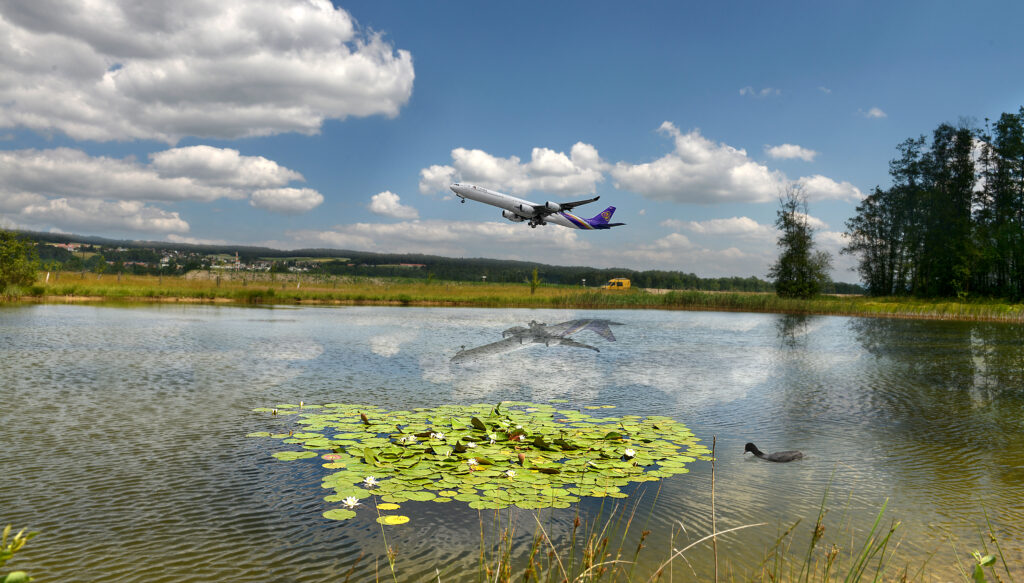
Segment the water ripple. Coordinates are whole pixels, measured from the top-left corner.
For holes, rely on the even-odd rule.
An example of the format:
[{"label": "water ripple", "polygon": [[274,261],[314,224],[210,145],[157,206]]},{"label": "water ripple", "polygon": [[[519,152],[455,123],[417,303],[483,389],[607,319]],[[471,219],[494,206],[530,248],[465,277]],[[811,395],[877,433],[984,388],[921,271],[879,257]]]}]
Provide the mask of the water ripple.
[{"label": "water ripple", "polygon": [[[35,306],[0,309],[0,373],[4,445],[0,450],[0,521],[42,532],[10,566],[27,569],[42,580],[109,580],[156,583],[180,580],[275,581],[364,581],[387,573],[386,544],[396,547],[401,581],[458,581],[476,570],[481,524],[488,536],[515,521],[514,555],[525,553],[538,526],[533,513],[515,510],[496,519],[460,504],[404,503],[412,523],[382,531],[368,506],[356,519],[339,523],[323,520],[322,470],[316,460],[281,463],[270,457],[274,442],[243,437],[249,432],[286,429],[291,420],[250,414],[251,408],[287,402],[367,402],[394,409],[480,401],[570,399],[566,407],[613,403],[611,414],[670,415],[687,423],[707,444],[717,436],[715,517],[720,528],[768,522],[722,540],[740,569],[757,564],[759,552],[799,518],[798,536],[808,536],[827,488],[831,492],[826,532],[864,532],[888,498],[887,515],[903,520],[904,549],[919,557],[948,546],[947,535],[973,544],[984,524],[982,504],[1008,557],[1024,565],[1024,512],[1019,493],[1024,474],[1024,367],[1020,366],[1021,332],[1006,326],[822,318],[798,322],[771,315],[646,312],[616,312],[615,342],[582,335],[601,352],[563,346],[535,346],[475,366],[453,367],[449,360],[460,346],[491,343],[513,325],[606,316],[559,310],[304,309],[260,311],[206,306],[109,308],[77,306]],[[688,474],[637,487],[629,503],[644,493],[634,523],[652,531],[647,548],[663,550],[708,534],[711,522],[710,465],[697,462]],[[802,449],[808,457],[797,464],[771,464],[742,453],[746,440],[767,449]],[[543,525],[555,542],[568,541],[576,509],[541,513]],[[611,502],[587,500],[577,509],[587,519],[607,518]],[[931,565],[938,574],[956,573],[942,552]],[[705,575],[709,564],[701,551],[692,555],[693,569]],[[659,551],[642,560],[649,570],[665,558]],[[635,529],[624,544],[636,544]]]}]

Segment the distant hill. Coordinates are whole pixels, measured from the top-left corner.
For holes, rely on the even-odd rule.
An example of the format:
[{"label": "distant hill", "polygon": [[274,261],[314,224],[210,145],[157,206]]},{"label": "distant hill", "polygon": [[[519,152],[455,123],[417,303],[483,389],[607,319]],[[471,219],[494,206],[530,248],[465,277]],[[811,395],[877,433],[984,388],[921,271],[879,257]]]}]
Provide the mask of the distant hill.
[{"label": "distant hill", "polygon": [[[522,282],[530,279],[535,268],[544,283],[596,286],[616,277],[630,277],[634,286],[647,288],[761,292],[773,291],[771,282],[755,277],[733,277],[703,278],[691,273],[660,270],[636,270],[625,268],[597,268],[582,266],[560,266],[524,261],[481,258],[456,258],[413,253],[377,253],[361,251],[316,248],[312,249],[284,250],[252,246],[191,244],[156,241],[119,240],[100,237],[23,231],[22,234],[42,244],[74,244],[87,245],[102,253],[105,261],[134,264],[134,271],[160,270],[159,264],[148,268],[140,267],[147,261],[151,264],[172,253],[175,257],[172,267],[183,270],[209,267],[212,256],[238,256],[240,263],[272,262],[274,270],[283,271],[289,268],[323,274],[386,277],[425,278],[456,281]],[[90,268],[88,262],[62,249],[45,245],[40,247],[41,259],[74,264],[71,269]],[[855,294],[864,293],[860,285],[836,282],[827,292]]]}]

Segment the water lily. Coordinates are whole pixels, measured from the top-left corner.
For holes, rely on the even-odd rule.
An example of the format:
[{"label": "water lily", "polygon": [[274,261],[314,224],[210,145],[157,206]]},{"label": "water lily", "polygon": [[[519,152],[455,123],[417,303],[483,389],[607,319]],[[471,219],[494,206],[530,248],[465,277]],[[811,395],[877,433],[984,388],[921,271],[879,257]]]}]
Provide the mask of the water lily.
[{"label": "water lily", "polygon": [[410,435],[403,438],[404,443],[413,444],[417,443],[418,439],[415,435]]},{"label": "water lily", "polygon": [[505,472],[505,475],[509,478],[514,478],[516,474],[516,470],[510,469]]},{"label": "water lily", "polygon": [[351,509],[361,504],[355,496],[350,496],[341,501],[345,507]]},{"label": "water lily", "polygon": [[635,456],[636,452],[632,449],[628,448],[624,450],[624,454],[627,458],[631,458]]},{"label": "water lily", "polygon": [[377,486],[379,483],[375,477],[371,475],[364,478],[363,483],[366,486],[371,488]]},{"label": "water lily", "polygon": [[468,442],[465,444],[467,448],[476,448],[477,446],[478,445],[474,442]]},{"label": "water lily", "polygon": [[495,444],[495,443],[497,439],[497,435],[493,433],[492,433],[488,435],[488,437],[491,445]]},{"label": "water lily", "polygon": [[515,429],[523,429],[523,426],[521,425],[517,425],[516,424]]},{"label": "water lily", "polygon": [[467,459],[467,464],[471,467],[477,466],[479,462],[478,462],[476,458],[471,458]]},{"label": "water lily", "polygon": [[430,437],[434,439],[443,440],[445,439],[445,434],[442,432],[438,432],[436,433],[432,433],[431,432]]}]

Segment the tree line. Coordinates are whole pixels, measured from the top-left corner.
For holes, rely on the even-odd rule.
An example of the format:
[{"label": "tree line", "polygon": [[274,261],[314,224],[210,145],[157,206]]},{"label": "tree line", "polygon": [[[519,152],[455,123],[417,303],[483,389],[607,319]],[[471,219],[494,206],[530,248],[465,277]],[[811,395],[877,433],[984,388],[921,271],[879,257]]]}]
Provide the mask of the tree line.
[{"label": "tree line", "polygon": [[[479,258],[452,258],[420,254],[392,254],[330,249],[306,249],[286,251],[257,247],[196,245],[117,240],[72,235],[26,232],[21,239],[34,241],[35,249],[32,255],[43,263],[41,267],[46,270],[95,271],[142,274],[175,273],[202,268],[204,256],[237,254],[242,262],[271,261],[277,271],[287,271],[289,267],[307,267],[311,275],[342,276],[397,277],[442,281],[483,281],[495,283],[529,283],[534,268],[544,284],[600,286],[612,278],[628,277],[635,287],[683,290],[752,292],[769,292],[774,290],[772,282],[756,277],[704,277],[679,271],[547,265],[533,262]],[[855,284],[829,282],[821,291],[827,293],[862,293],[863,289]],[[84,245],[79,252],[73,253],[46,243],[79,243]],[[161,267],[158,260],[169,252],[175,252],[171,263]],[[296,258],[320,259],[314,262]],[[413,264],[421,267],[408,267],[401,264]]]},{"label": "tree line", "polygon": [[940,124],[928,139],[923,135],[905,140],[898,147],[898,156],[889,163],[890,188],[877,188],[857,206],[856,215],[845,223],[850,242],[842,252],[857,256],[860,278],[871,295],[950,297],[986,296],[1018,300],[1024,298],[1024,106],[1016,113],[1004,113],[992,124],[987,119],[983,129],[962,122],[958,125]]}]

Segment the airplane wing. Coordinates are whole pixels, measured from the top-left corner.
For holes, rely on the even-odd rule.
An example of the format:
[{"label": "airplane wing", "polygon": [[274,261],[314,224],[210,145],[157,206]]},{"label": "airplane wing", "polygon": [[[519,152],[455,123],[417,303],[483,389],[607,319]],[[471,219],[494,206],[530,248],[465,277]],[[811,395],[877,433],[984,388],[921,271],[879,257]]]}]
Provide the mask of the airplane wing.
[{"label": "airplane wing", "polygon": [[538,216],[544,216],[562,211],[569,211],[578,206],[584,205],[598,200],[601,196],[596,196],[589,199],[578,201],[562,203],[558,203],[558,210],[553,210],[546,204],[533,205],[534,212]]}]

